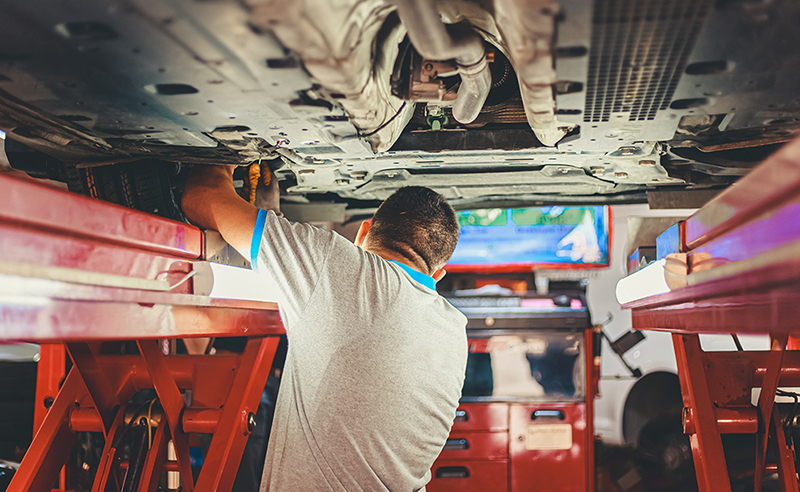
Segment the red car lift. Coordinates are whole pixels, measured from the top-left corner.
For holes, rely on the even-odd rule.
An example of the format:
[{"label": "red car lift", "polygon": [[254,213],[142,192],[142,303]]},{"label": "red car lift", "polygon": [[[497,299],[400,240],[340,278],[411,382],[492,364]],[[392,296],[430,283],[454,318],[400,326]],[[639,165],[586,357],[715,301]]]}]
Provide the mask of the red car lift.
[{"label": "red car lift", "polygon": [[[80,431],[102,432],[106,443],[93,482],[92,491],[123,490],[155,491],[163,471],[178,471],[183,491],[230,491],[280,336],[284,332],[275,303],[216,299],[191,294],[192,261],[204,258],[204,233],[194,227],[85,197],[29,180],[0,175],[0,340],[41,342],[35,417],[37,432],[8,490],[12,492],[50,491],[57,482],[65,490],[64,473],[58,478]],[[181,338],[247,336],[246,348],[240,355],[164,355],[165,341]],[[129,426],[125,418],[146,427],[139,455],[125,461],[119,445]],[[193,478],[188,443],[193,434],[213,434],[196,482]],[[154,389],[160,403],[137,415],[128,401],[141,389]],[[121,341],[131,341],[137,347],[120,356]],[[65,366],[64,347],[73,365],[61,383]],[[168,440],[173,442],[176,459],[168,459]]]},{"label": "red car lift", "polygon": [[[793,447],[787,445],[783,418],[774,406],[778,386],[800,386],[800,352],[787,350],[787,338],[800,332],[800,160],[800,140],[795,140],[778,151],[744,178],[719,195],[671,232],[675,241],[659,244],[659,258],[668,253],[687,254],[687,285],[664,294],[651,296],[623,305],[632,310],[633,326],[638,329],[672,331],[684,406],[684,430],[690,437],[700,491],[731,491],[731,485],[720,435],[727,433],[756,433],[756,456],[753,473],[756,492],[761,489],[766,470],[778,471],[781,490],[798,491]],[[768,333],[771,338],[771,351],[704,352],[699,344],[698,333]],[[751,405],[751,389],[761,387],[757,406]],[[773,449],[775,464],[767,464],[768,447]]]}]

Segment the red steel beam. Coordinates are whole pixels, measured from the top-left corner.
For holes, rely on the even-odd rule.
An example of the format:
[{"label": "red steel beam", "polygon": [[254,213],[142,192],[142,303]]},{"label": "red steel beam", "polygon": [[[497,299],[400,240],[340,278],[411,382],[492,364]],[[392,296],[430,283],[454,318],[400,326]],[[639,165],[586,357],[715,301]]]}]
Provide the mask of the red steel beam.
[{"label": "red steel beam", "polygon": [[89,271],[147,279],[165,279],[161,272],[168,271],[175,262],[187,260],[182,256],[161,255],[127,246],[74,236],[47,230],[36,230],[19,223],[9,223],[0,221],[0,249],[3,253],[2,261],[71,268]]},{"label": "red steel beam", "polygon": [[[719,237],[749,221],[752,221],[783,202],[797,196],[800,186],[800,138],[787,144],[740,180],[735,185],[728,188],[699,210],[686,221],[687,247],[693,250],[715,238]],[[749,238],[756,241],[760,238]]]},{"label": "red steel beam", "polygon": [[34,435],[40,427],[49,408],[53,403],[58,393],[60,384],[65,376],[66,370],[66,351],[63,343],[46,343],[39,346],[39,361],[37,365],[37,376],[34,412]]},{"label": "red steel beam", "polygon": [[798,492],[798,480],[796,472],[795,461],[793,449],[788,446],[781,419],[778,412],[774,412],[770,424],[770,428],[774,438],[774,443],[775,453],[778,460],[777,465],[777,469],[781,486],[783,492]]},{"label": "red steel beam", "polygon": [[[800,331],[797,321],[800,317],[800,282],[798,285],[774,287],[760,291],[752,290],[740,290],[736,295],[725,295],[671,302],[666,302],[664,298],[675,292],[658,297],[660,302],[651,305],[637,302],[636,306],[631,306],[633,327],[639,329],[680,333],[749,333],[758,334],[777,333],[792,334]],[[700,285],[683,288],[689,289]]]},{"label": "red steel beam", "polygon": [[119,438],[125,427],[124,421],[125,407],[123,406],[116,414],[114,419],[105,437],[105,443],[101,458],[93,483],[92,492],[112,492],[119,489],[116,478],[117,462],[117,453],[121,451],[115,447],[119,444]]},{"label": "red steel beam", "polygon": [[142,340],[137,342],[142,357],[147,365],[166,418],[177,456],[182,484],[184,491],[190,492],[194,491],[194,481],[190,464],[188,435],[181,430],[181,413],[184,409],[185,403],[176,383],[171,374],[156,340]]},{"label": "red steel beam", "polygon": [[673,334],[673,342],[679,374],[679,378],[685,406],[691,408],[695,422],[695,433],[690,436],[690,440],[698,484],[703,492],[730,492],[731,488],[726,463],[708,384],[702,361],[702,354],[698,337],[694,335]]},{"label": "red steel beam", "polygon": [[218,409],[201,409],[187,408],[182,415],[182,431],[188,433],[215,434],[222,416],[222,411]]},{"label": "red steel beam", "polygon": [[[141,301],[123,302],[100,302],[96,301],[48,299],[32,297],[20,299],[18,304],[0,304],[0,323],[3,327],[0,339],[46,342],[80,340],[94,340],[103,341],[114,340],[273,335],[283,333],[276,304],[269,303],[253,303],[260,306],[256,309],[244,307],[238,302],[231,303],[202,300],[198,306],[170,304],[147,303],[148,295],[143,295]],[[201,297],[186,295],[187,299]],[[176,293],[168,296],[181,296]]]},{"label": "red steel beam", "polygon": [[767,364],[758,401],[760,420],[762,424],[756,439],[756,461],[754,475],[755,491],[761,491],[765,471],[766,459],[770,422],[772,422],[772,416],[776,391],[778,386],[780,374],[788,336],[783,334],[771,337],[771,352],[767,360]]},{"label": "red steel beam", "polygon": [[[162,471],[169,471],[178,472],[179,470],[177,461],[174,461],[165,459],[161,466]],[[118,465],[120,469],[125,470],[130,467],[128,466],[130,465],[129,461],[121,461]],[[773,472],[777,470],[777,465],[773,464],[772,465]],[[166,437],[166,430],[164,434]]]},{"label": "red steel beam", "polygon": [[[174,440],[184,491],[195,489],[188,457],[188,432],[214,432],[201,477],[209,477],[203,491],[230,489],[249,430],[247,416],[256,409],[279,340],[268,335],[284,334],[276,303],[224,300],[188,294],[190,282],[172,292],[108,287],[109,282],[123,279],[95,276],[90,280],[97,285],[87,285],[77,278],[70,282],[15,275],[0,272],[0,339],[67,344],[74,365],[46,415],[40,408],[41,425],[8,491],[49,491],[69,453],[78,430],[105,431],[106,443],[93,491],[115,490],[120,473],[116,447],[123,431],[126,404],[138,389],[155,388],[164,414],[153,439],[153,447],[146,459],[138,491],[154,492],[164,468],[168,438]],[[5,253],[2,261],[71,268],[78,274],[87,271],[151,280],[169,278],[171,284],[190,269],[190,261],[202,258],[204,237],[198,228],[42,185],[34,181],[0,176],[0,249]],[[181,338],[247,336],[249,340],[244,354],[237,356],[162,356],[156,340]],[[60,361],[54,356],[42,365],[41,400],[55,390],[60,378],[55,368],[64,365],[63,347]],[[101,353],[101,341],[137,340],[141,356],[118,356]],[[186,409],[180,389],[192,389],[193,408]],[[39,275],[48,275],[56,270],[40,270]],[[45,344],[43,354],[51,352]]]},{"label": "red steel beam", "polygon": [[[181,418],[181,429],[184,433],[215,434],[223,410],[216,408],[186,408],[183,412]],[[69,423],[70,429],[74,432],[104,432],[103,424],[94,408],[90,407],[80,407],[72,410],[69,415]]]},{"label": "red steel beam", "polygon": [[199,229],[191,225],[162,218],[121,206],[108,203],[35,182],[31,180],[2,175],[0,179],[0,221],[19,224],[29,229],[57,232],[64,235],[86,239],[93,239],[163,255],[197,260],[203,253],[203,236]]},{"label": "red steel beam", "polygon": [[230,490],[233,484],[241,457],[250,432],[249,423],[250,414],[256,412],[279,341],[278,336],[260,339],[252,338],[248,341],[241,359],[238,373],[231,389],[231,393],[235,399],[231,398],[224,408],[198,479],[198,492],[214,492],[218,490]]},{"label": "red steel beam", "polygon": [[[167,423],[165,418],[159,424],[153,437],[151,448],[147,455],[140,480],[138,492],[151,492],[156,490],[160,479],[162,470],[168,469],[166,458],[168,437],[167,434]],[[170,461],[169,464],[174,464],[178,464]],[[176,471],[178,466],[175,466]]]},{"label": "red steel beam", "polygon": [[8,488],[8,492],[49,492],[58,479],[59,471],[67,459],[77,436],[64,423],[68,417],[69,411],[80,396],[85,391],[85,387],[76,369],[73,368],[68,375],[53,404],[46,415],[12,481]]},{"label": "red steel beam", "polygon": [[[277,304],[273,302],[215,298],[203,295],[195,295],[162,291],[94,285],[83,285],[65,281],[4,275],[0,272],[0,295],[8,296],[8,300],[0,298],[3,302],[22,307],[26,305],[24,301],[29,300],[32,304],[35,298],[55,300],[130,303],[146,305],[166,305],[190,307],[203,307],[277,311]],[[220,334],[232,333],[229,328],[220,328]],[[27,296],[23,299],[16,299],[11,296]],[[191,331],[187,330],[183,335],[191,335]],[[231,334],[228,336],[240,336]]]},{"label": "red steel beam", "polygon": [[71,342],[66,344],[71,358],[81,377],[94,404],[94,408],[103,422],[103,435],[108,440],[111,427],[115,417],[115,412],[121,403],[116,390],[109,381],[105,373],[98,363],[92,350],[87,342]]},{"label": "red steel beam", "polygon": [[[715,408],[715,416],[717,424],[717,428],[720,434],[755,434],[758,430],[758,416],[755,407],[724,407],[720,408]],[[693,412],[691,408],[685,408],[683,426],[685,434],[694,434],[696,431],[696,426],[694,420]]]}]

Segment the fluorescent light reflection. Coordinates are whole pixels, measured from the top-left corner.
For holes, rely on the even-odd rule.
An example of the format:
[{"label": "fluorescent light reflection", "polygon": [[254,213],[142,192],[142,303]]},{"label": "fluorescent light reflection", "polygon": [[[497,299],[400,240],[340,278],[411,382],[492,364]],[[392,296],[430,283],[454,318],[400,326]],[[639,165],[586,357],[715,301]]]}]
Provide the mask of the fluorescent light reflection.
[{"label": "fluorescent light reflection", "polygon": [[269,276],[257,273],[252,270],[209,262],[195,262],[193,268],[198,272],[194,278],[194,292],[198,295],[207,295],[213,298],[275,302],[279,299],[277,285]]}]

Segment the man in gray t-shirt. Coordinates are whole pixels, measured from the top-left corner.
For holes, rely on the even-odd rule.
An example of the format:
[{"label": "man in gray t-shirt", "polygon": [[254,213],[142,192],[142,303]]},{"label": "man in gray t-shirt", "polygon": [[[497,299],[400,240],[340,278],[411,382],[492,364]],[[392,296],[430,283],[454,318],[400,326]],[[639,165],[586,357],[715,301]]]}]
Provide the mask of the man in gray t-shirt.
[{"label": "man in gray t-shirt", "polygon": [[337,234],[302,224],[293,224],[270,212],[260,211],[234,194],[231,169],[222,166],[197,168],[190,174],[183,200],[185,215],[201,226],[217,230],[238,250],[251,258],[252,264],[276,290],[289,345],[261,486],[261,491],[372,490],[420,491],[430,479],[430,467],[444,445],[454,418],[464,378],[467,352],[464,316],[434,291],[458,238],[458,224],[454,213],[443,197],[424,187],[403,188],[381,205],[371,223],[363,223],[354,245]]}]

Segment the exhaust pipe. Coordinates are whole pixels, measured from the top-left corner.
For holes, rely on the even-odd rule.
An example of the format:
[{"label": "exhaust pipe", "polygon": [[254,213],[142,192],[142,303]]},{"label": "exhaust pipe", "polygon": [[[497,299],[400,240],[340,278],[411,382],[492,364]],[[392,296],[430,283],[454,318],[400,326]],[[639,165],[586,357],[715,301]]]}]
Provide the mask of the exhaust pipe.
[{"label": "exhaust pipe", "polygon": [[453,117],[462,124],[468,124],[476,119],[485,102],[491,87],[491,76],[483,40],[473,29],[460,29],[455,25],[449,30],[441,20],[439,12],[433,0],[394,0],[400,17],[407,30],[412,44],[423,57],[435,60],[455,60],[462,81],[453,108]]},{"label": "exhaust pipe", "polygon": [[517,74],[526,117],[532,130],[540,142],[546,146],[555,146],[566,134],[570,129],[568,125],[559,124],[555,114],[555,103],[552,86],[557,81],[551,53],[551,42],[555,21],[556,7],[551,0],[494,0],[495,13],[497,24],[505,41],[509,47],[509,54]]}]

